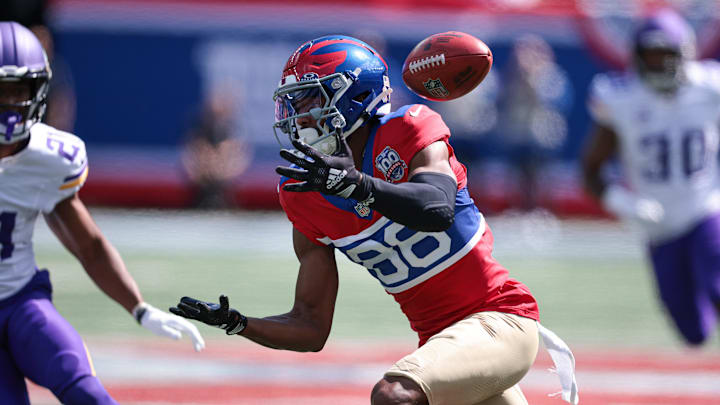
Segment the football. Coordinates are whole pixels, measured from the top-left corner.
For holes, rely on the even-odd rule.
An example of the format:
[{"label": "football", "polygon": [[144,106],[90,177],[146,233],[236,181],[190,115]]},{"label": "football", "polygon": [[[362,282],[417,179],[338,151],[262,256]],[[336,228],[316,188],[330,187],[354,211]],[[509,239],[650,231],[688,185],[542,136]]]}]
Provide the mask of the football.
[{"label": "football", "polygon": [[490,48],[482,41],[466,33],[455,31],[449,31],[432,35],[419,42],[409,54],[404,62],[402,74],[403,81],[409,89],[419,96],[432,101],[446,101],[458,98],[468,93],[481,83],[487,75],[492,65],[493,58]]}]

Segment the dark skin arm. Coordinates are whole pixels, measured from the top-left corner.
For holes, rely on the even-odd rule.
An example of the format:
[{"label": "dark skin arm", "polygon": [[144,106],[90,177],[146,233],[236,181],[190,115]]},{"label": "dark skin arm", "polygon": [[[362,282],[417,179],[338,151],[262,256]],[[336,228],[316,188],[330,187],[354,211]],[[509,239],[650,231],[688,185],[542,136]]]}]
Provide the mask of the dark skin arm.
[{"label": "dark skin arm", "polygon": [[64,246],[79,260],[87,274],[100,289],[130,313],[137,304],[143,301],[137,285],[132,277],[128,272],[122,259],[117,251],[104,236],[93,220],[86,207],[76,194],[57,204],[53,211],[45,216],[47,224]]},{"label": "dark skin arm", "polygon": [[594,197],[599,200],[601,199],[606,187],[605,183],[601,177],[601,170],[603,166],[618,150],[618,138],[616,132],[610,128],[596,123],[593,127],[590,137],[586,145],[582,158],[582,166],[584,186],[585,190]]},{"label": "dark skin arm", "polygon": [[449,163],[449,152],[447,146],[444,141],[436,141],[415,154],[411,161],[410,160],[408,179],[412,178],[416,174],[423,172],[434,172],[444,174],[451,177],[457,182],[457,179]]},{"label": "dark skin arm", "polygon": [[[248,318],[247,328],[240,334],[257,343],[272,348],[299,351],[318,351],[322,349],[330,333],[338,287],[338,273],[333,248],[318,245],[309,240],[305,235],[293,229],[293,243],[296,255],[301,263],[297,280],[294,305],[291,311],[286,314],[262,318]],[[409,177],[424,171],[432,171],[445,174],[455,179],[455,175],[450,166],[448,149],[444,142],[435,142],[416,154],[409,165]]]},{"label": "dark skin arm", "polygon": [[[316,244],[294,228],[293,233],[293,245],[300,264],[293,307],[288,313],[262,318],[247,318],[229,306],[228,298],[220,295],[220,304],[209,303],[189,297],[182,297],[178,306],[169,309],[175,314],[223,329],[229,334],[240,334],[257,343],[271,348],[298,351],[320,351],[324,346],[330,333],[338,287],[337,267],[333,248]],[[455,179],[455,175],[449,163],[449,151],[444,142],[434,142],[415,155],[410,163],[410,177],[422,172],[432,171],[442,173]],[[313,150],[297,144],[302,151],[326,164],[322,169],[326,169],[329,165],[322,156],[316,154]],[[306,180],[306,172],[288,168],[279,168],[298,176],[300,180]],[[296,156],[288,152],[283,157],[292,162],[297,161]],[[343,160],[340,165],[347,171],[348,162]],[[344,152],[339,158],[349,160],[349,155]],[[360,142],[353,147],[361,147]]]},{"label": "dark skin arm", "polygon": [[[436,141],[416,153],[409,164],[409,168],[408,179],[421,172],[435,172],[447,175],[458,181],[452,169],[449,162],[449,152],[445,141]],[[364,149],[369,137],[369,127],[365,126],[357,130],[353,135],[348,137],[347,141],[353,156],[355,166],[357,170],[362,170],[362,158]]]},{"label": "dark skin arm", "polygon": [[333,248],[315,244],[297,230],[293,228],[293,244],[296,255],[300,262],[300,266],[296,284],[294,304],[289,313],[262,318],[248,318],[248,325],[241,335],[266,347],[296,351],[319,351],[323,348],[331,329],[338,288],[338,273]]}]

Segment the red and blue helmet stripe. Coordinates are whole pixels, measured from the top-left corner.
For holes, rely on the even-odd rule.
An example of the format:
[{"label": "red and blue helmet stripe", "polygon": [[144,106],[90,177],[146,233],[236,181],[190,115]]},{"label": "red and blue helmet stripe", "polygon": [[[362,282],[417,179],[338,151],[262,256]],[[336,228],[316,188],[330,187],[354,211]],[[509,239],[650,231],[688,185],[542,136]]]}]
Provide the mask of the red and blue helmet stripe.
[{"label": "red and blue helmet stripe", "polygon": [[320,78],[333,73],[342,72],[347,70],[352,71],[358,66],[368,68],[388,70],[388,65],[379,53],[366,43],[358,39],[341,35],[329,35],[308,41],[300,46],[287,61],[284,70],[283,77],[293,73],[298,81],[306,73],[316,73]]},{"label": "red and blue helmet stripe", "polygon": [[[351,37],[340,35],[329,35],[305,42],[291,55],[284,67],[279,90],[285,86],[306,81],[318,80],[322,89],[322,93],[328,96],[326,101],[331,104],[323,106],[328,113],[335,108],[344,118],[334,122],[344,122],[344,126],[340,128],[326,128],[328,130],[340,129],[346,135],[363,125],[373,116],[388,113],[390,108],[389,101],[390,88],[387,64],[380,54],[365,42]],[[341,86],[333,80],[323,80],[323,78],[338,74],[344,76],[349,84]],[[276,114],[276,118],[287,118],[287,114]],[[287,111],[292,111],[292,106],[282,108]]]}]

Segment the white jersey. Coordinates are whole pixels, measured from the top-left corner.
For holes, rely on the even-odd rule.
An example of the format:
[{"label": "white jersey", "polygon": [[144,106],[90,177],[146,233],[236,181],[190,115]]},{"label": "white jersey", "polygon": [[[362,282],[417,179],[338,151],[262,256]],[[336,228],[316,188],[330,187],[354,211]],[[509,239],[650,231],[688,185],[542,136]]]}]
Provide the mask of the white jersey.
[{"label": "white jersey", "polygon": [[720,182],[718,174],[718,153],[720,114],[720,64],[714,61],[686,62],[687,81],[674,96],[664,96],[652,90],[635,74],[597,75],[591,87],[589,107],[594,119],[600,124],[614,129],[619,139],[620,161],[627,184],[638,195],[656,199],[664,207],[665,217],[661,223],[647,227],[646,231],[650,241],[661,241],[680,236],[710,214],[720,211]]},{"label": "white jersey", "polygon": [[60,131],[43,124],[35,124],[31,129],[30,141],[27,147],[18,153],[0,160],[0,300],[7,298],[20,290],[35,274],[36,266],[32,243],[35,221],[39,213],[50,213],[58,202],[76,193],[84,183],[88,170],[85,146],[82,140],[74,135]]}]

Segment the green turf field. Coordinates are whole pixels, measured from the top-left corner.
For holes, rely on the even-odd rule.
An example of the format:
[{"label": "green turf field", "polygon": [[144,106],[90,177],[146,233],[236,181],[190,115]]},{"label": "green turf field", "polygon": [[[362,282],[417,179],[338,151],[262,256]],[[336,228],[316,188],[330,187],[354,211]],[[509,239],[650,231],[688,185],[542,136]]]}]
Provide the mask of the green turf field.
[{"label": "green turf field", "polygon": [[[540,302],[542,323],[557,332],[572,345],[591,346],[648,346],[681,347],[680,343],[665,317],[655,296],[653,282],[645,265],[637,233],[616,223],[597,221],[558,221],[546,216],[509,215],[487,219],[495,234],[496,257],[511,271],[511,275],[527,284]],[[290,243],[290,225],[281,213],[225,213],[94,210],[95,219],[122,254],[148,302],[165,310],[184,294],[212,300],[222,293],[229,295],[233,306],[253,317],[287,312],[291,306],[297,264]],[[92,283],[78,264],[54,239],[41,222],[36,231],[36,248],[39,266],[51,268],[57,307],[84,336],[145,334],[120,307],[105,297]],[[331,339],[373,339],[380,338],[415,339],[407,321],[393,300],[366,271],[343,258],[339,260],[341,268],[340,292]]]},{"label": "green turf field", "polygon": [[[539,300],[543,323],[575,345],[680,346],[658,303],[636,232],[615,223],[599,221],[556,221],[545,216],[511,216],[487,218],[495,234],[496,257],[511,271],[511,275],[527,284]],[[254,317],[286,312],[291,307],[297,264],[290,243],[290,226],[281,213],[225,213],[94,210],[96,221],[121,252],[147,301],[165,309],[184,294],[211,300],[223,293],[230,296],[232,305]],[[83,335],[144,334],[121,308],[103,296],[75,261],[40,223],[36,232],[36,248],[39,266],[51,268],[57,307]],[[340,291],[332,338],[380,338],[415,339],[406,320],[393,300],[365,270],[341,257]]]},{"label": "green turf field", "polygon": [[[138,326],[120,306],[103,296],[41,221],[36,229],[35,244],[39,266],[51,268],[56,306],[84,337],[100,378],[118,402],[135,405],[178,403],[191,405],[222,404],[366,404],[369,389],[387,367],[414,347],[417,340],[395,302],[364,269],[340,257],[340,288],[333,332],[324,351],[317,353],[291,353],[265,349],[244,339],[228,338],[218,329],[197,325],[208,345],[202,353],[192,352],[187,338],[172,343]],[[606,221],[557,220],[541,213],[487,218],[495,237],[495,257],[532,290],[540,303],[542,323],[560,335],[571,347],[577,359],[576,371],[582,402],[587,405],[684,405],[717,404],[720,351],[717,336],[699,351],[688,351],[676,336],[657,301],[636,230]],[[94,218],[125,259],[148,302],[166,310],[184,294],[215,301],[220,293],[230,295],[231,305],[253,317],[286,312],[291,307],[297,264],[291,245],[291,227],[282,213],[231,213],[180,211],[125,211],[93,209]],[[547,395],[559,389],[558,381],[548,370],[549,358],[542,349],[534,366],[521,382],[530,403],[541,405],[563,403]],[[46,405],[59,403],[46,389],[30,385],[32,403]],[[334,392],[326,392],[326,383],[333,383]]]}]

